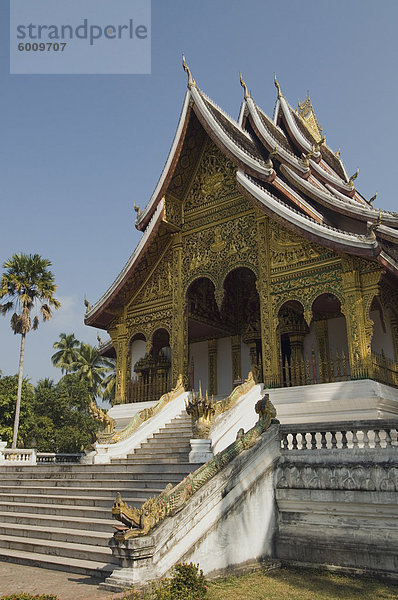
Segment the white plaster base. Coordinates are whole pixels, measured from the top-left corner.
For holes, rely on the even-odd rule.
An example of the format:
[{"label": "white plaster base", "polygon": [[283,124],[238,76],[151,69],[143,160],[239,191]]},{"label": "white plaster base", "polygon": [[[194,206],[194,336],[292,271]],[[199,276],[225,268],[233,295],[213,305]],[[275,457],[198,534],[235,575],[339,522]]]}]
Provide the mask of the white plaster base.
[{"label": "white plaster base", "polygon": [[191,450],[189,454],[189,463],[205,463],[213,458],[213,453],[211,449],[211,439],[191,439],[190,442],[191,446]]},{"label": "white plaster base", "polygon": [[311,385],[307,386],[299,386],[266,390],[270,394],[270,398],[277,411],[277,417],[281,422],[286,424],[295,423],[376,419],[383,418],[396,418],[398,414],[398,389],[367,379],[362,380]]}]

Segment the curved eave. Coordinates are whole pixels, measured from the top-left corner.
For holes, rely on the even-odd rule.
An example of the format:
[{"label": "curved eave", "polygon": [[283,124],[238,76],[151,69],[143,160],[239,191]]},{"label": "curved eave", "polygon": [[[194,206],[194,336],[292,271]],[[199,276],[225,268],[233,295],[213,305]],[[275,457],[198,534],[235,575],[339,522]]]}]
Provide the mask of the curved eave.
[{"label": "curved eave", "polygon": [[189,88],[186,93],[174,139],[166,162],[155,189],[147,205],[139,217],[136,222],[136,228],[140,230],[144,229],[152,215],[158,203],[164,195],[167,188],[172,177],[178,161],[185,137],[186,132],[189,119],[190,108],[189,103],[191,95]]},{"label": "curved eave", "polygon": [[374,258],[379,254],[380,250],[377,240],[369,240],[363,237],[339,230],[320,224],[290,208],[267,191],[260,187],[251,179],[245,175],[242,171],[238,171],[237,176],[237,182],[241,191],[252,198],[264,208],[267,214],[310,240],[338,251],[343,251],[347,253]]},{"label": "curved eave", "polygon": [[355,195],[355,187],[350,185],[345,182],[338,176],[328,171],[322,164],[323,161],[319,164],[312,160],[310,160],[311,169],[314,174],[323,182],[331,185],[341,192],[346,194],[347,196],[351,197]]},{"label": "curved eave", "polygon": [[309,174],[310,170],[309,167],[305,167],[297,156],[288,151],[279,144],[277,139],[273,135],[265,126],[258,112],[258,110],[254,102],[250,97],[246,101],[249,110],[250,122],[256,134],[267,149],[269,151],[273,151],[277,147],[277,153],[276,155],[281,161],[286,162],[304,174]]},{"label": "curved eave", "polygon": [[[194,100],[193,109],[196,115],[207,133],[214,143],[223,150],[230,159],[239,167],[243,168],[252,175],[262,180],[267,181],[271,179],[275,176],[274,170],[267,167],[264,162],[251,155],[237,144],[228,134],[213,115],[206,105],[199,90],[196,86],[192,86],[191,91],[192,99]],[[238,127],[237,123],[233,122],[228,115],[225,115],[233,126],[239,129],[239,133],[243,134],[248,140],[254,143],[252,139],[246,131]],[[213,105],[218,111],[219,107]]]},{"label": "curved eave", "polygon": [[398,244],[398,230],[392,228],[387,226],[382,225],[378,225],[376,232],[376,235],[391,242]]},{"label": "curved eave", "polygon": [[329,191],[316,187],[310,180],[306,180],[297,175],[293,170],[286,166],[282,165],[281,170],[289,182],[315,201],[324,206],[332,210],[361,221],[373,221],[377,220],[378,214],[374,209],[368,208],[348,198],[340,199],[337,194],[333,194]]},{"label": "curved eave", "polygon": [[379,255],[378,258],[378,262],[384,267],[391,273],[397,277],[398,277],[398,263],[390,256],[385,252],[382,250]]},{"label": "curved eave", "polygon": [[112,302],[116,297],[132,274],[135,267],[143,256],[147,248],[158,229],[164,214],[164,201],[162,200],[158,205],[153,216],[150,221],[142,237],[133,253],[118,276],[102,297],[95,303],[91,309],[87,311],[84,321],[86,325],[104,327],[103,319],[111,318],[105,317],[104,313],[109,309]]},{"label": "curved eave", "polygon": [[301,210],[316,221],[323,224],[324,220],[323,215],[315,209],[307,202],[302,198],[289,186],[282,180],[278,177],[277,176],[271,185],[280,191],[294,204]]},{"label": "curved eave", "polygon": [[[286,125],[290,134],[296,143],[303,152],[307,154],[312,151],[312,144],[302,133],[299,129],[294,119],[292,114],[291,109],[284,97],[279,98],[279,106],[281,110],[285,120]],[[319,152],[315,152],[314,156],[316,160],[320,160],[322,154],[318,151]]]}]

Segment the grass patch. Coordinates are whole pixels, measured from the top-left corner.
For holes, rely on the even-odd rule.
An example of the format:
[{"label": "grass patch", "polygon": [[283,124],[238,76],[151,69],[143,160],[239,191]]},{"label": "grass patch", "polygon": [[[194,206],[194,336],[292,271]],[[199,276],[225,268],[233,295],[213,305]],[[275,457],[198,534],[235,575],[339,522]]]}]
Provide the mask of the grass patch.
[{"label": "grass patch", "polygon": [[374,579],[337,574],[321,570],[283,568],[266,572],[261,571],[237,577],[231,577],[210,583],[208,593],[208,600],[377,600],[398,600],[398,586],[380,582]]}]

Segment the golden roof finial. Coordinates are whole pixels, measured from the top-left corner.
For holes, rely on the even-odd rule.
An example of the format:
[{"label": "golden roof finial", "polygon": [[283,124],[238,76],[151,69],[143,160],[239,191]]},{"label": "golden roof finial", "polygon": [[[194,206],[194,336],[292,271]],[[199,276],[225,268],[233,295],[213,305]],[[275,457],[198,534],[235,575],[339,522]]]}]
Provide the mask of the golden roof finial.
[{"label": "golden roof finial", "polygon": [[244,89],[244,97],[245,99],[250,98],[250,94],[249,92],[246,84],[242,77],[242,73],[240,73],[240,83],[241,85]]},{"label": "golden roof finial", "polygon": [[369,200],[369,204],[372,206],[374,201],[376,200],[378,193],[377,191]]},{"label": "golden roof finial", "polygon": [[335,154],[336,157],[340,158],[341,149],[339,148]]},{"label": "golden roof finial", "polygon": [[272,169],[273,167],[273,163],[272,159],[277,155],[278,151],[278,145],[276,145],[274,149],[270,152],[267,161],[266,159],[266,164],[268,168]]},{"label": "golden roof finial", "polygon": [[182,62],[184,71],[188,74],[188,88],[189,88],[196,84],[195,80],[192,77],[191,72],[186,62],[184,52],[182,55]]},{"label": "golden roof finial", "polygon": [[303,165],[307,167],[309,166],[309,159],[315,154],[316,150],[315,145],[312,145],[312,150],[307,154],[306,154],[302,160]]},{"label": "golden roof finial", "polygon": [[349,180],[349,184],[353,186],[354,184],[353,185],[354,180],[358,177],[359,172],[359,168],[357,168],[356,172],[351,176]]},{"label": "golden roof finial", "polygon": [[282,94],[281,89],[276,77],[276,73],[274,73],[274,82],[276,89],[277,87],[278,93],[278,98],[279,100],[282,96]]}]

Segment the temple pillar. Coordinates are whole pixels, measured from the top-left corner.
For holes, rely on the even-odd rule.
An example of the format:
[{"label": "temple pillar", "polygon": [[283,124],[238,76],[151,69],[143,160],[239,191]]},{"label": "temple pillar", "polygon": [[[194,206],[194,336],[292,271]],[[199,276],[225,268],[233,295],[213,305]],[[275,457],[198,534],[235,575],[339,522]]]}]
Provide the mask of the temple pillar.
[{"label": "temple pillar", "polygon": [[241,365],[241,335],[236,335],[231,337],[232,362],[232,377],[234,386],[236,382],[242,380]]},{"label": "temple pillar", "polygon": [[346,320],[350,369],[351,379],[359,379],[371,376],[371,341],[373,333],[373,323],[369,316],[369,312],[372,299],[378,292],[378,284],[383,270],[374,270],[360,274],[355,258],[346,256],[342,261],[342,279],[344,299],[341,306],[342,312],[345,316]]},{"label": "temple pillar", "polygon": [[217,395],[217,339],[208,340],[208,388],[209,394],[213,395]]},{"label": "temple pillar", "polygon": [[123,323],[117,326],[117,328],[109,332],[116,352],[116,384],[114,404],[121,404],[127,402],[127,382],[129,378],[127,376],[129,351],[127,338],[128,338],[126,325]]},{"label": "temple pillar", "polygon": [[315,321],[315,332],[316,336],[319,360],[319,373],[321,382],[329,382],[331,379],[330,356],[329,346],[328,319],[320,319]]},{"label": "temple pillar", "polygon": [[182,270],[182,251],[183,253],[181,234],[177,233],[175,238],[175,242],[173,246],[173,296],[172,323],[170,344],[172,352],[172,366],[171,370],[172,376],[172,388],[176,385],[179,375],[183,375],[184,385],[187,386],[188,382],[188,323],[186,301],[183,293]]},{"label": "temple pillar", "polygon": [[267,388],[277,387],[279,380],[278,348],[277,331],[278,322],[273,313],[271,289],[271,284],[270,243],[269,218],[262,216],[257,222],[257,235],[259,259],[259,276],[257,282],[257,289],[259,294],[260,302],[261,335],[262,357],[262,366],[263,382]]}]

